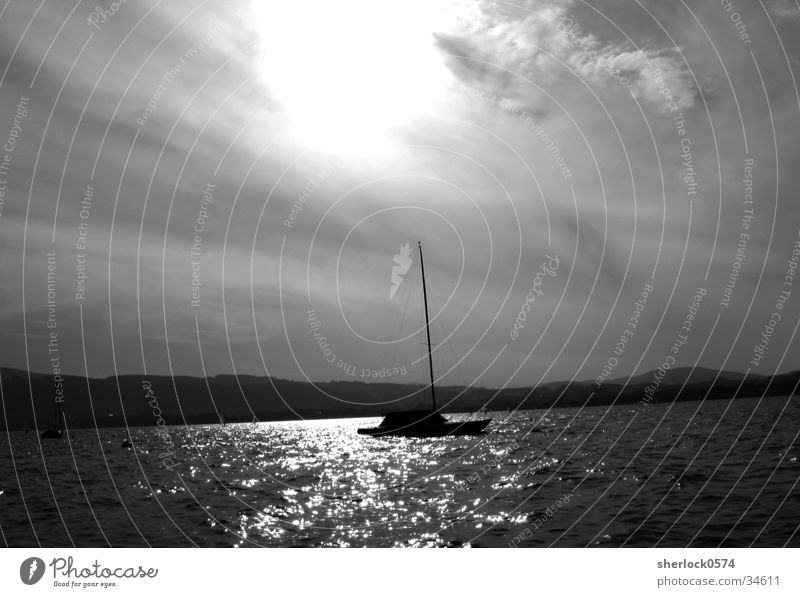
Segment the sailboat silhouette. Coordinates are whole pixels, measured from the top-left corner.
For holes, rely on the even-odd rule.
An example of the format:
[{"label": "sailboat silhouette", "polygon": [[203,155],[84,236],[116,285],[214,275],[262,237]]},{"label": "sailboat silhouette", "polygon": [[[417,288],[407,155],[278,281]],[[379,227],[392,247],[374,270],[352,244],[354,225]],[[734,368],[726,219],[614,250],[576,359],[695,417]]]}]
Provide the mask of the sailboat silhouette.
[{"label": "sailboat silhouette", "polygon": [[428,307],[424,265],[421,242],[418,242],[425,311],[425,324],[428,353],[427,351],[430,377],[430,387],[432,406],[432,410],[412,410],[387,413],[378,427],[366,428],[359,428],[358,433],[362,435],[375,436],[432,437],[452,436],[477,435],[482,433],[492,419],[487,419],[458,422],[449,421],[437,411],[436,402]]}]

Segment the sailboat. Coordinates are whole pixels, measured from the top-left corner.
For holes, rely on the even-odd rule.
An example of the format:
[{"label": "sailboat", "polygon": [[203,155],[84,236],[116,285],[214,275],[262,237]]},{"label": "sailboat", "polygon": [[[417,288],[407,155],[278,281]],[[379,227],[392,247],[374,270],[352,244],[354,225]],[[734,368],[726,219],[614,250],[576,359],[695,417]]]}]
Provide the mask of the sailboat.
[{"label": "sailboat", "polygon": [[431,410],[412,410],[387,413],[378,427],[358,428],[358,434],[372,436],[431,437],[480,435],[492,419],[485,419],[455,422],[448,420],[437,411],[435,395],[434,374],[433,369],[427,296],[423,256],[421,242],[418,242],[423,291],[429,369],[430,377],[430,386],[432,406]]},{"label": "sailboat", "polygon": [[41,439],[58,439],[62,438],[62,420],[63,416],[62,413],[61,402],[57,400],[55,403],[55,408],[56,410],[55,415],[54,428],[46,430],[40,434]]}]

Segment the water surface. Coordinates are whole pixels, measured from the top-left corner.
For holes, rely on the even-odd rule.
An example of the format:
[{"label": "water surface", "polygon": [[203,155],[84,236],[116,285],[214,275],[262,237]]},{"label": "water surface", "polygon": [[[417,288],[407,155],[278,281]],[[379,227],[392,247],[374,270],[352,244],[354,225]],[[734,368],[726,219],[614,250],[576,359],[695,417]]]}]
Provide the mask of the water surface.
[{"label": "water surface", "polygon": [[[432,439],[372,438],[356,435],[357,427],[374,423],[374,419],[247,424],[131,429],[133,450],[121,448],[125,429],[73,430],[68,441],[39,441],[34,433],[14,432],[0,435],[0,539],[8,546],[487,546],[799,546],[800,500],[798,450],[800,414],[797,397],[641,406],[632,405],[490,414],[495,419],[485,437]],[[166,469],[163,455],[174,446],[173,470]]]}]

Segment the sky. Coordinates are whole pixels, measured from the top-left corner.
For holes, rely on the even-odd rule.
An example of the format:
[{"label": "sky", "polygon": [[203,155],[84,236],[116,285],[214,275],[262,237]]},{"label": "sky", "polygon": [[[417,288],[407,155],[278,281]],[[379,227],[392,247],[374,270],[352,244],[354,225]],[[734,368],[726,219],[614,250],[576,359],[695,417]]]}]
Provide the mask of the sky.
[{"label": "sky", "polygon": [[800,281],[794,277],[800,233],[798,182],[800,6],[784,1],[545,0],[523,3],[414,0],[390,6],[361,0],[293,3],[226,2],[29,2],[13,0],[0,6],[0,209],[2,366],[75,374],[270,375],[288,379],[421,382],[427,378],[419,244],[423,246],[435,370],[439,382],[503,388],[556,380],[605,380],[662,367],[699,366],[767,374],[797,369]]}]

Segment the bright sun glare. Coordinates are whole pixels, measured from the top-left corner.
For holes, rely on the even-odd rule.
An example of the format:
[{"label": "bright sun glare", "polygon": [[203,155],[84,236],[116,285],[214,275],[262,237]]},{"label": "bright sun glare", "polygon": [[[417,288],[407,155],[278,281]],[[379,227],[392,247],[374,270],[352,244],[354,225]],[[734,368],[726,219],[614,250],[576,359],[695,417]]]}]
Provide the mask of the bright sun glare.
[{"label": "bright sun glare", "polygon": [[313,0],[308,2],[254,2],[253,9],[259,20],[257,25],[262,33],[265,77],[270,88],[289,116],[292,128],[302,142],[312,147],[336,153],[372,153],[389,140],[388,134],[393,127],[405,125],[429,112],[446,89],[448,77],[441,55],[434,46],[433,34],[446,13],[431,0],[412,0],[390,6],[375,0]]}]

